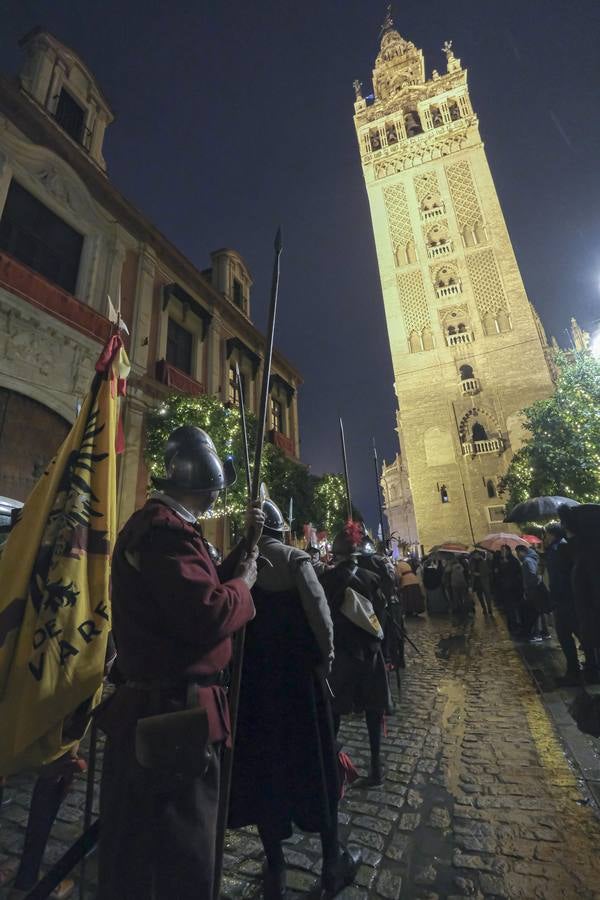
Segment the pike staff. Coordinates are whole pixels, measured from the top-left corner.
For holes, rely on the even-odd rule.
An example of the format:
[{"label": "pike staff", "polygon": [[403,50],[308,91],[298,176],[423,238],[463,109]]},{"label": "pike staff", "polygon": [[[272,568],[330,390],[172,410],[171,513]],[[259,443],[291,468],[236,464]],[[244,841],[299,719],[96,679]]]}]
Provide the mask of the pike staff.
[{"label": "pike staff", "polygon": [[249,451],[245,409],[245,405],[243,383],[238,363],[236,361],[235,368],[237,389],[238,401],[240,416],[240,423],[242,439],[243,453],[243,459],[245,472],[248,500],[250,500],[252,487],[251,484],[251,475]]},{"label": "pike staff", "polygon": [[347,520],[352,521],[352,507],[350,487],[349,478],[347,458],[343,421],[340,416],[339,423],[342,454],[344,473],[346,495],[347,513]]},{"label": "pike staff", "polygon": [[[241,379],[239,375],[239,368],[235,367],[238,381],[238,397],[240,409],[246,478],[250,502],[260,501],[261,467],[266,425],[269,390],[280,271],[280,256],[282,251],[281,228],[276,233],[274,247],[275,255],[272,279],[269,315],[264,358],[256,444],[252,480],[250,476],[250,465]],[[236,729],[244,651],[245,629],[242,629],[236,636],[231,669],[231,680],[229,692],[229,701],[231,728],[231,748],[226,748],[223,756],[215,854],[215,867],[214,900],[219,899],[222,874],[224,845],[229,805]],[[246,537],[248,554],[256,547],[260,536],[252,528]]]}]

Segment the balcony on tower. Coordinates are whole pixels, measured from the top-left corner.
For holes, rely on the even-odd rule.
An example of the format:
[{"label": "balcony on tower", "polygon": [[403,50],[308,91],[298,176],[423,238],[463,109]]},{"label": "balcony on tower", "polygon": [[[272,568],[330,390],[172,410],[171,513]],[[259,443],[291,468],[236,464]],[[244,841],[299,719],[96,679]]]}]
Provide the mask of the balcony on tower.
[{"label": "balcony on tower", "polygon": [[472,332],[467,330],[461,331],[456,331],[451,334],[450,329],[446,335],[447,345],[453,347],[472,343],[474,339]]},{"label": "balcony on tower", "polygon": [[426,243],[428,256],[431,258],[435,258],[449,254],[453,252],[453,245],[450,239],[447,227],[445,223],[438,223],[431,228],[427,233]]},{"label": "balcony on tower", "polygon": [[456,283],[450,285],[440,286],[436,286],[436,294],[439,299],[445,299],[449,297],[458,295],[462,293],[462,287],[460,283]]},{"label": "balcony on tower", "polygon": [[480,385],[478,379],[474,377],[462,379],[460,383],[461,393],[468,396],[477,394],[480,390]]},{"label": "balcony on tower", "polygon": [[445,215],[445,210],[442,206],[429,209],[425,209],[421,210],[421,219],[424,221],[428,221],[439,218]]},{"label": "balcony on tower", "polygon": [[463,455],[477,455],[489,453],[499,453],[504,450],[504,446],[502,440],[498,438],[492,438],[484,440],[468,442],[464,442],[462,445],[462,451]]},{"label": "balcony on tower", "polygon": [[452,243],[449,239],[448,241],[435,245],[428,245],[427,250],[429,258],[435,258],[449,254],[453,252],[453,247]]},{"label": "balcony on tower", "polygon": [[[504,449],[504,442],[497,427],[486,410],[473,407],[463,418],[460,430],[461,438],[462,454],[472,456],[493,453],[501,453]],[[496,436],[490,435],[485,426],[484,422],[495,432]]]}]

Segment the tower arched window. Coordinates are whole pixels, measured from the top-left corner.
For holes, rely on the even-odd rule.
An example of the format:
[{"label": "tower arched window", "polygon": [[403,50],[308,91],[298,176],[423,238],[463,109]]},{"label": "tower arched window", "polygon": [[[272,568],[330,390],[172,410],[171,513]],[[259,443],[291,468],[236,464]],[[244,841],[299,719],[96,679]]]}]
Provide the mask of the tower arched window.
[{"label": "tower arched window", "polygon": [[434,129],[438,127],[443,124],[443,117],[441,112],[438,107],[432,106],[430,110],[431,118]]},{"label": "tower arched window", "polygon": [[496,487],[492,479],[488,479],[486,486],[487,492],[489,498],[495,498],[497,495]]},{"label": "tower arched window", "polygon": [[483,425],[479,422],[474,422],[472,429],[472,436],[473,442],[487,441],[488,437],[487,433]]},{"label": "tower arched window", "polygon": [[421,206],[424,211],[429,211],[433,209],[439,208],[441,205],[441,199],[439,195],[435,195],[430,193],[425,196],[421,202]]},{"label": "tower arched window", "polygon": [[435,225],[428,233],[428,242],[430,246],[439,246],[447,243],[449,239],[448,229],[442,225]]},{"label": "tower arched window", "polygon": [[461,118],[461,112],[459,107],[456,101],[450,100],[448,103],[448,108],[451,121],[455,121]]},{"label": "tower arched window", "polygon": [[416,110],[409,110],[404,117],[406,131],[409,138],[422,133],[423,130],[419,114]]},{"label": "tower arched window", "polygon": [[386,128],[386,132],[387,140],[388,144],[395,144],[398,140],[396,125],[393,123],[389,123]]},{"label": "tower arched window", "polygon": [[381,149],[381,139],[380,135],[378,131],[372,131],[370,135],[370,142],[372,151],[376,151]]},{"label": "tower arched window", "polygon": [[470,365],[464,364],[460,366],[460,372],[461,380],[465,381],[466,380],[474,378],[474,374],[473,369]]},{"label": "tower arched window", "polygon": [[418,352],[422,350],[421,339],[420,335],[416,331],[412,331],[409,337],[409,345],[411,353]]},{"label": "tower arched window", "polygon": [[432,331],[430,327],[425,327],[422,332],[422,347],[425,351],[433,349],[434,345],[433,340],[433,336]]}]

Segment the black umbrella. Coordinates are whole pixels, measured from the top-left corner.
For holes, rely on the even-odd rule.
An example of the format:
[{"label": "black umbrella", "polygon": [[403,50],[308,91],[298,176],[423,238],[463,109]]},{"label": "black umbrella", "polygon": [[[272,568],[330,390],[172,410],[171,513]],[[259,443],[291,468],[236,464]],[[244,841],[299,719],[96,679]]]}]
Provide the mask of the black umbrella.
[{"label": "black umbrella", "polygon": [[505,517],[504,521],[508,523],[524,523],[557,518],[559,507],[564,505],[571,507],[579,505],[577,501],[567,498],[559,496],[544,496],[529,499],[516,505],[512,510],[509,515]]}]

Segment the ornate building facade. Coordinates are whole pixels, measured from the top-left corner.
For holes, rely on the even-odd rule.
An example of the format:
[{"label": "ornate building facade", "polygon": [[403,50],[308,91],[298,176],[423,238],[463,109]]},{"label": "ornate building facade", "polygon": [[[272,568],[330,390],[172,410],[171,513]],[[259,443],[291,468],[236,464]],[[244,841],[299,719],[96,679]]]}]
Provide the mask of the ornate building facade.
[{"label": "ornate building facade", "polygon": [[[171,393],[211,394],[226,402],[235,402],[234,366],[239,362],[248,408],[256,412],[260,385],[264,338],[251,321],[251,276],[240,254],[226,248],[211,253],[211,267],[202,273],[127,200],[108,179],[103,152],[104,133],[114,119],[109,104],[85,62],[51,35],[38,29],[22,39],[26,61],[19,79],[0,77],[0,495],[23,501],[67,432],[91,380],[96,360],[109,330],[107,294],[115,303],[120,296],[122,315],[129,327],[128,347],[132,368],[123,418],[127,445],[119,470],[119,511],[121,522],[145,499],[148,482],[143,453],[145,412]],[[274,354],[270,401],[270,439],[293,458],[300,456],[296,391],[301,381],[300,373],[279,353]],[[212,534],[222,547],[223,535]]]},{"label": "ornate building facade", "polygon": [[398,426],[420,541],[426,548],[447,539],[471,544],[490,531],[500,530],[504,512],[497,484],[522,441],[522,408],[553,390],[544,331],[524,287],[491,174],[468,89],[467,72],[445,42],[446,72],[426,77],[423,52],[401,36],[387,17],[373,74],[373,94],[363,98],[361,83],[355,82],[355,124],[375,238],[399,410]]}]

